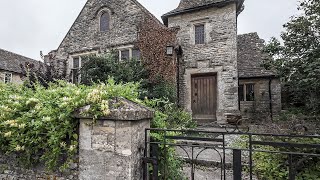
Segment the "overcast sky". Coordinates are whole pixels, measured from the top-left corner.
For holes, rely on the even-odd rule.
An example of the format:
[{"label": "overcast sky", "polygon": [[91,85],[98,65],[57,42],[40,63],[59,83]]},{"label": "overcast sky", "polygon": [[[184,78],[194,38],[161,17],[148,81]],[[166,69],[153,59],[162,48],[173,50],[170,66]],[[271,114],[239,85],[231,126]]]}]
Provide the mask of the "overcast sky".
[{"label": "overcast sky", "polygon": [[[73,23],[86,1],[87,0],[0,0],[0,48],[4,49],[32,58],[39,60],[39,52],[42,50],[45,54],[52,50],[56,49]],[[278,37],[283,29],[282,25],[288,21],[291,16],[298,13],[296,9],[299,0],[245,0],[245,9],[239,17],[238,22],[238,34],[253,32],[258,32],[261,38],[267,41],[273,36]],[[137,0],[143,5],[152,13],[160,19],[161,15],[177,7],[180,0]]]}]

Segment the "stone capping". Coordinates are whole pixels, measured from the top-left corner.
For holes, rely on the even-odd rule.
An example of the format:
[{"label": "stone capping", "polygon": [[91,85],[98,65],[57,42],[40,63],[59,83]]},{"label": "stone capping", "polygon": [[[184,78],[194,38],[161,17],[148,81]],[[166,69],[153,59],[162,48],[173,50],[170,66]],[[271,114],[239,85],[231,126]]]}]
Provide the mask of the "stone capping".
[{"label": "stone capping", "polygon": [[[100,117],[97,119],[102,120],[110,120],[129,121],[136,121],[149,119],[153,119],[154,115],[154,110],[151,109],[132,101],[122,98],[114,98],[111,100],[109,100],[110,114],[109,116],[104,117]],[[75,111],[74,116],[75,118],[80,119],[95,119],[91,116],[85,116],[81,115],[81,113],[89,109],[90,109],[90,105],[81,108]]]}]

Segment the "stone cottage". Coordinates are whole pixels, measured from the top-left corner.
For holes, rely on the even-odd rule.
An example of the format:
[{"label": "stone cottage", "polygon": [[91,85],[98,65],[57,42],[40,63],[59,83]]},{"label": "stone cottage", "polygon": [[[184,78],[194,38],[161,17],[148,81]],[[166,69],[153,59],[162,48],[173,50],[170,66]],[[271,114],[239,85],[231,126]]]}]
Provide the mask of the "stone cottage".
[{"label": "stone cottage", "polygon": [[[239,116],[241,111],[245,117],[252,118],[253,107],[262,104],[261,108],[268,118],[273,116],[271,114],[279,111],[280,103],[279,82],[275,75],[270,73],[262,76],[263,72],[269,73],[260,68],[261,58],[257,55],[261,55],[261,42],[257,35],[237,36],[237,18],[243,9],[244,0],[182,0],[177,8],[167,13],[162,16],[163,24],[136,0],[88,0],[84,7],[67,34],[57,49],[49,53],[47,61],[62,62],[58,60],[67,60],[71,82],[78,82],[80,78],[76,75],[81,67],[81,59],[87,55],[94,55],[109,52],[117,52],[119,61],[128,61],[133,58],[141,58],[148,68],[156,70],[155,74],[161,75],[166,79],[176,82],[179,102],[180,105],[193,114],[193,118],[200,122],[211,122],[226,123],[229,117]],[[252,73],[251,63],[257,67],[256,72],[260,70],[261,74]],[[242,45],[242,41],[249,44]]]},{"label": "stone cottage", "polygon": [[29,65],[27,64],[38,65],[39,61],[34,60],[18,54],[1,49],[0,50],[0,82],[9,83],[22,84],[24,79],[25,79],[26,75],[23,71],[21,65],[24,66]]}]

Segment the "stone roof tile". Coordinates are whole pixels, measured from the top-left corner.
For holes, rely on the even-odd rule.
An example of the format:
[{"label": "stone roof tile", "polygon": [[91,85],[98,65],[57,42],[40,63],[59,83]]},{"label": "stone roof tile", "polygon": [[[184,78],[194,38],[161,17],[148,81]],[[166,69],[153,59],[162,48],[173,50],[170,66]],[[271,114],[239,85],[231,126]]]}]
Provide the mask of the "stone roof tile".
[{"label": "stone roof tile", "polygon": [[276,76],[276,73],[270,70],[265,69],[262,65],[263,65],[263,60],[269,57],[264,53],[263,52],[264,44],[264,40],[260,39],[257,33],[250,33],[248,34],[238,35],[238,66],[239,78],[263,77],[274,76]]},{"label": "stone roof tile", "polygon": [[40,62],[30,58],[7,51],[0,48],[0,69],[3,70],[4,70],[17,73],[23,73],[20,64],[24,65],[27,63],[32,63],[36,65],[36,66],[40,64]]},{"label": "stone roof tile", "polygon": [[179,6],[175,9],[163,15],[162,18],[164,22],[164,24],[167,24],[168,18],[170,16],[193,11],[205,8],[216,6],[222,6],[229,3],[237,3],[237,8],[238,14],[243,10],[243,6],[244,0],[181,0]]}]

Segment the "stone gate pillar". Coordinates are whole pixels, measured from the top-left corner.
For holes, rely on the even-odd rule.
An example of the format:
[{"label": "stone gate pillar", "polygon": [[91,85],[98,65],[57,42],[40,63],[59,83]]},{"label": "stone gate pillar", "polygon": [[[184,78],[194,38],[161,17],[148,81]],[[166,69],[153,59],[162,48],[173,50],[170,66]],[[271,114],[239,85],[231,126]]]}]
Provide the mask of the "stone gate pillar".
[{"label": "stone gate pillar", "polygon": [[142,160],[144,149],[144,129],[150,127],[150,122],[154,115],[154,112],[142,106],[127,100],[121,99],[110,105],[111,113],[108,117],[98,119],[96,123],[92,124],[93,119],[86,117],[77,117],[80,119],[79,136],[79,179],[84,180],[141,180],[143,172],[142,164]]}]

